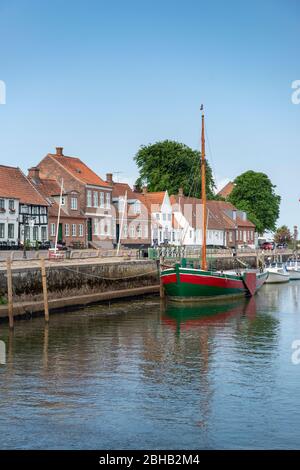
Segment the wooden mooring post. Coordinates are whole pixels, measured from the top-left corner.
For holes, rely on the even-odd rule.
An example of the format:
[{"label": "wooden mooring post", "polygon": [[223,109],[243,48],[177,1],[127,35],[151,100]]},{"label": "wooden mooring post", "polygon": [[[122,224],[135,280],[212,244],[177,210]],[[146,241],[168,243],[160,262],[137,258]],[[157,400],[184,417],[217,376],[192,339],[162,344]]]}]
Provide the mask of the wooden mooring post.
[{"label": "wooden mooring post", "polygon": [[9,328],[12,329],[14,328],[14,324],[13,305],[13,289],[12,280],[11,257],[7,257],[7,283],[8,303],[8,310],[9,324]]},{"label": "wooden mooring post", "polygon": [[45,263],[45,259],[43,258],[41,258],[40,262],[41,266],[42,284],[43,290],[44,308],[45,320],[47,324],[49,321],[49,309],[48,302],[47,283],[46,272]]},{"label": "wooden mooring post", "polygon": [[161,273],[163,265],[164,262],[163,257],[160,257],[159,269],[160,283],[160,298],[163,299],[165,298],[165,291],[164,286],[162,280]]}]

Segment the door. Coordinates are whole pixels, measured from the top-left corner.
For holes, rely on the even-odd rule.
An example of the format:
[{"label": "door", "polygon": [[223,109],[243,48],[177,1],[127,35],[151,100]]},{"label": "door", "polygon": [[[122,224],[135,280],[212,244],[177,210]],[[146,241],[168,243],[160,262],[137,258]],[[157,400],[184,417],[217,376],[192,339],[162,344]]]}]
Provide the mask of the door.
[{"label": "door", "polygon": [[59,224],[58,235],[58,241],[60,244],[63,240],[63,230],[62,223]]},{"label": "door", "polygon": [[88,241],[92,241],[92,220],[90,217],[87,222],[88,236]]}]

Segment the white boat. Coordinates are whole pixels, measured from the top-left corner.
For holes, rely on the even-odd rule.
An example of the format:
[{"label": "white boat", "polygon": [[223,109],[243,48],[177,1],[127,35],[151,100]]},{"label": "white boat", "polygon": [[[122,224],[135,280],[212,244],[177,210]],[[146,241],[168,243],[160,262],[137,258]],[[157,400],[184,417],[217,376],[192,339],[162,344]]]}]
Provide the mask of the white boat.
[{"label": "white boat", "polygon": [[293,261],[287,263],[286,268],[288,272],[290,275],[290,280],[296,280],[300,279],[300,263]]},{"label": "white boat", "polygon": [[264,281],[268,284],[275,283],[284,283],[289,281],[290,279],[290,275],[289,273],[283,265],[273,265],[267,268],[268,273],[268,277],[266,281]]}]

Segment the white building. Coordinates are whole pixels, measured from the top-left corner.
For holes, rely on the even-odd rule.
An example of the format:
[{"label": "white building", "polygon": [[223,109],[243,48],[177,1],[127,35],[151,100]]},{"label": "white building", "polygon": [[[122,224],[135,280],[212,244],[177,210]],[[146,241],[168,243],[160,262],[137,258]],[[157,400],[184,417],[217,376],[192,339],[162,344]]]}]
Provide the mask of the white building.
[{"label": "white building", "polygon": [[[0,189],[0,244],[17,245],[18,241],[18,224],[19,204],[19,200],[13,197],[8,198],[1,196],[1,192],[3,195],[3,189],[5,188]],[[6,188],[4,191],[6,192]]]}]

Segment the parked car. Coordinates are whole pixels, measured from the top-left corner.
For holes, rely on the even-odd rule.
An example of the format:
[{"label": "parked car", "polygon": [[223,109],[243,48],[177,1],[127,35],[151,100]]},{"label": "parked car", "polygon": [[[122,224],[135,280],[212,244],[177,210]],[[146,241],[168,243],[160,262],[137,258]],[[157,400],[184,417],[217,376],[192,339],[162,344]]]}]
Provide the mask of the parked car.
[{"label": "parked car", "polygon": [[274,243],[272,242],[265,242],[261,245],[261,249],[266,250],[273,250],[274,248]]}]

